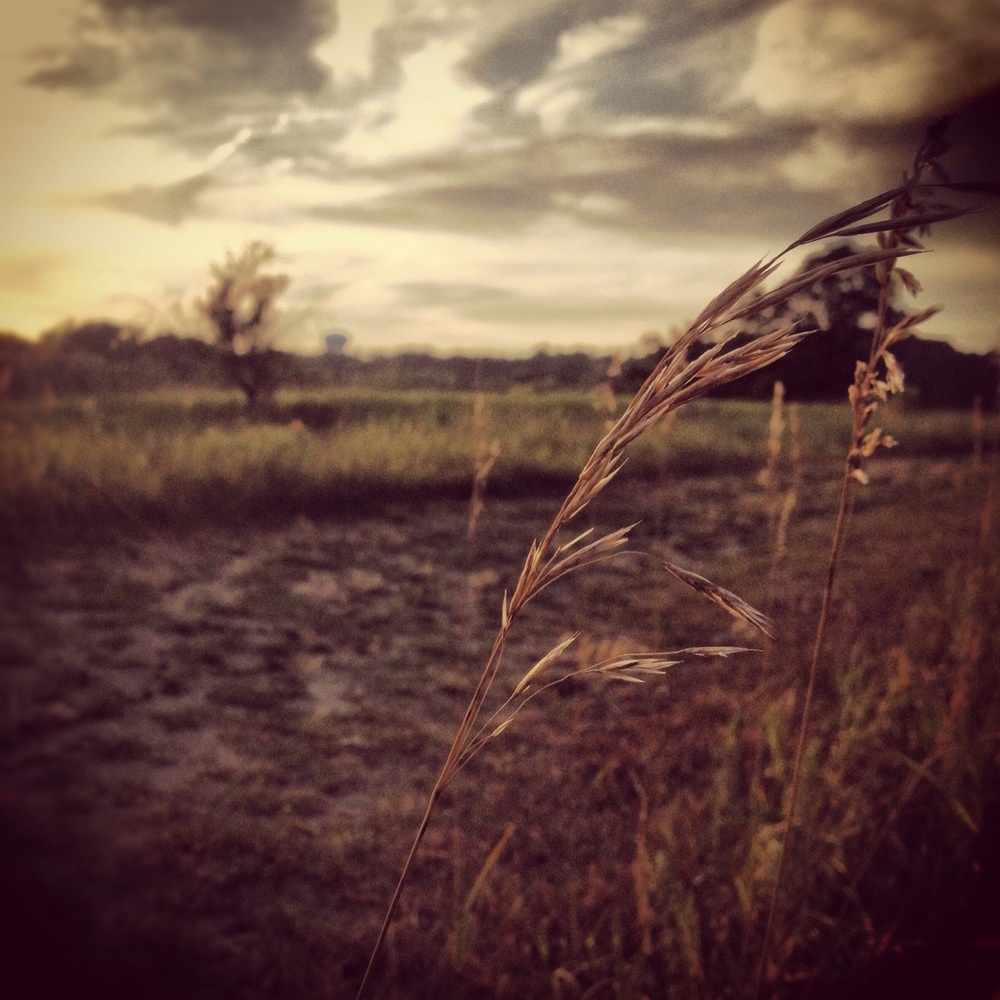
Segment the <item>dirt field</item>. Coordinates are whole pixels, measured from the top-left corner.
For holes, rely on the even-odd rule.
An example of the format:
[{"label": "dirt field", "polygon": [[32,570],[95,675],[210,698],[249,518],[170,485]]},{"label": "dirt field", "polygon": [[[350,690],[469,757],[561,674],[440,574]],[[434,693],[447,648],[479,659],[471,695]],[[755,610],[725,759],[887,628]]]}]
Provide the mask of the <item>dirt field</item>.
[{"label": "dirt field", "polygon": [[[279,529],[199,532],[186,537],[146,534],[22,553],[8,566],[2,614],[2,776],[3,896],[15,932],[5,937],[4,980],[19,983],[11,997],[286,998],[351,996],[417,817],[497,626],[503,589],[513,584],[530,539],[543,531],[559,500],[490,501],[473,545],[465,543],[466,504],[441,500],[325,523],[301,521]],[[440,938],[438,907],[460,913],[465,893],[508,819],[519,827],[511,849],[522,857],[551,852],[529,811],[558,787],[560,768],[573,768],[573,731],[604,717],[608,741],[622,742],[613,718],[634,694],[629,684],[555,700],[510,736],[509,750],[476,763],[464,799],[433,828],[393,945],[399,949],[429,927]],[[585,628],[589,642],[715,643],[749,638],[720,611],[704,613],[712,634],[682,635],[689,622],[686,598],[667,599],[636,583],[636,564],[626,561],[549,592],[520,626],[510,650],[511,670],[522,670],[570,630]],[[636,545],[665,545],[695,568],[717,561],[766,558],[766,510],[760,491],[736,479],[716,477],[619,498],[592,517],[614,527],[645,516]],[[650,701],[664,729],[689,742],[694,763],[714,731],[691,732],[665,684]],[[637,808],[627,778],[593,775],[595,796],[625,796],[629,818]],[[823,525],[833,496],[817,487],[801,515]],[[428,979],[412,995],[432,995],[443,975],[434,956],[439,939],[427,944]],[[599,830],[576,831],[580,857],[600,856]],[[538,792],[517,794],[526,776],[539,778]]]}]

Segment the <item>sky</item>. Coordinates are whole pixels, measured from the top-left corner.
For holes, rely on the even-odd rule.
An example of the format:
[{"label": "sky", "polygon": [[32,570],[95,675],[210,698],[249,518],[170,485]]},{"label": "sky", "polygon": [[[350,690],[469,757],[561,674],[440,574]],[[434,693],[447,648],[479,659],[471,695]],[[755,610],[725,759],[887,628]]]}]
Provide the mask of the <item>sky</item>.
[{"label": "sky", "polygon": [[[1000,180],[1000,5],[994,0],[412,0],[34,0],[8,7],[0,49],[0,118],[6,143],[0,168],[0,327],[32,338],[69,320],[112,319],[156,332],[190,325],[214,264],[256,239],[272,244],[291,284],[280,300],[283,347],[317,352],[327,331],[345,331],[358,354],[408,348],[513,355],[545,350],[627,350],[651,330],[665,335],[693,318],[728,281],[826,216],[898,183],[929,121],[954,113],[946,167],[953,180]],[[916,304],[944,306],[923,332],[976,352],[1000,347],[1000,212],[995,204],[973,217],[937,226],[912,269],[925,287]]]}]

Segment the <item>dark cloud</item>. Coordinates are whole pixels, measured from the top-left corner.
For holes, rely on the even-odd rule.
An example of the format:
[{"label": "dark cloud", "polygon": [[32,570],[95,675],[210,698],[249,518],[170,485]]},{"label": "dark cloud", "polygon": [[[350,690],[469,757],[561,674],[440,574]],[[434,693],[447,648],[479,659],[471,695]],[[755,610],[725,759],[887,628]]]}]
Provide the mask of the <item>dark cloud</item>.
[{"label": "dark cloud", "polygon": [[886,124],[913,123],[937,115],[1000,84],[1000,9],[994,0],[966,0],[962,2],[914,3],[909,0],[884,0],[876,5],[864,0],[801,0],[784,4],[769,24],[769,44],[764,53],[765,71],[757,78],[754,97],[778,116],[787,108],[809,108],[817,118],[845,122],[877,121]]},{"label": "dark cloud", "polygon": [[397,294],[398,305],[409,310],[446,308],[466,320],[503,325],[520,322],[564,322],[577,317],[590,320],[604,318],[617,321],[638,318],[646,320],[663,312],[662,301],[640,296],[599,296],[577,295],[572,300],[545,298],[521,293],[509,288],[473,283],[425,282],[406,282],[390,286]]},{"label": "dark cloud", "polygon": [[328,84],[327,69],[312,55],[316,45],[336,29],[335,8],[325,0],[149,0],[95,0],[76,21],[76,42],[66,47],[48,49],[37,58],[49,63],[30,74],[25,81],[29,85],[104,94],[129,105],[156,109],[152,117],[137,132],[166,135],[187,148],[211,148],[222,138],[216,131],[199,145],[205,122],[222,122],[233,117],[273,116],[294,95],[314,97]]},{"label": "dark cloud", "polygon": [[306,285],[293,284],[285,294],[285,301],[297,301],[312,304],[330,299],[342,291],[351,287],[351,283],[347,281],[329,281],[315,280]]},{"label": "dark cloud", "polygon": [[[951,147],[942,159],[949,178],[955,181],[986,182],[1000,187],[1000,128],[996,127],[1000,119],[1000,86],[956,108],[949,109],[951,113],[950,124],[946,135]],[[977,245],[991,253],[1000,252],[1000,196],[974,196],[969,199],[977,210],[948,228],[947,235],[955,234],[964,242]],[[968,300],[976,299],[974,294]]]},{"label": "dark cloud", "polygon": [[773,4],[774,0],[755,3],[718,3],[710,12],[698,10],[698,5],[669,7],[649,27],[646,33],[633,46],[601,55],[589,68],[588,80],[591,108],[610,120],[623,115],[654,117],[665,115],[697,117],[717,113],[750,63],[754,52],[756,21],[760,14]]},{"label": "dark cloud", "polygon": [[130,23],[137,19],[146,25],[166,24],[199,32],[209,32],[220,38],[224,37],[260,51],[290,51],[307,48],[336,28],[335,9],[320,0],[281,0],[280,4],[271,0],[97,0],[97,6],[112,24]]},{"label": "dark cloud", "polygon": [[[651,29],[649,33],[649,41],[654,44],[662,43],[679,44],[710,33],[714,35],[718,29],[733,25],[753,28],[752,18],[780,4],[784,0],[659,0],[651,5],[639,4],[637,9],[650,12]],[[720,53],[720,58],[724,60],[724,53]]]},{"label": "dark cloud", "polygon": [[359,223],[378,226],[463,231],[491,232],[500,235],[522,230],[543,215],[551,206],[548,194],[534,181],[530,184],[501,181],[458,181],[429,186],[417,191],[394,193],[351,205],[314,207],[309,213],[312,217],[328,221]]},{"label": "dark cloud", "polygon": [[[955,4],[928,5],[889,0],[874,8],[860,0],[801,0],[774,13],[804,12],[801,43],[808,55],[833,14],[874,29],[870,49],[829,53],[832,65],[872,73],[915,40],[933,45],[941,58],[927,69],[928,79],[949,81],[904,115],[882,116],[811,100],[771,106],[746,94],[737,99],[739,81],[757,55],[758,26],[778,0],[537,0],[498,6],[484,0],[448,0],[449,15],[429,15],[421,4],[400,4],[371,38],[370,76],[339,81],[312,55],[318,43],[336,30],[338,16],[328,0],[95,0],[80,23],[78,44],[43,54],[47,64],[28,77],[33,86],[108,93],[150,107],[152,116],[132,131],[166,137],[189,150],[208,155],[246,125],[253,135],[240,146],[239,161],[248,172],[285,159],[301,174],[382,182],[390,191],[375,198],[310,211],[314,218],[377,225],[505,234],[523,230],[555,213],[587,225],[655,239],[670,233],[750,232],[780,239],[789,234],[791,202],[804,223],[841,196],[836,178],[792,187],[786,163],[825,135],[881,174],[873,183],[895,181],[931,116],[995,88],[967,111],[961,171],[996,158],[996,87],[1000,82],[1000,25],[986,0],[964,4],[970,20],[981,16],[986,28],[979,34],[958,21]],[[492,93],[473,112],[479,138],[451,152],[358,168],[337,148],[363,114],[369,126],[380,99],[406,84],[405,60],[432,41],[456,34],[458,25],[472,37],[458,71]],[[551,134],[527,97],[551,83],[562,40],[582,27],[607,27],[608,18],[624,19],[619,45],[586,51],[553,82],[571,95],[571,112],[560,134]],[[106,196],[105,204],[174,225],[196,211],[208,179],[190,178],[165,189],[144,186]],[[283,115],[293,105],[309,115]],[[822,66],[816,73],[817,92],[824,83]],[[387,120],[396,112],[387,100]]]},{"label": "dark cloud", "polygon": [[[494,151],[428,158],[369,172],[368,177],[393,184],[394,192],[347,206],[318,206],[310,213],[319,218],[381,225],[505,234],[524,229],[549,214],[567,215],[588,226],[635,233],[649,237],[667,233],[746,232],[787,236],[787,187],[778,178],[779,164],[812,136],[816,128],[808,122],[786,123],[767,133],[754,127],[753,117],[722,138],[653,132],[621,137],[575,135],[534,140],[501,153]],[[803,194],[796,205],[804,213],[822,205],[827,193]]]},{"label": "dark cloud", "polygon": [[[560,38],[575,28],[612,18],[635,16],[644,23],[638,37],[624,48],[627,53],[664,56],[695,38],[715,34],[718,29],[730,23],[743,23],[751,16],[774,5],[778,0],[619,0],[560,0],[560,2],[539,3],[515,20],[492,32],[487,30],[462,64],[462,69],[476,81],[501,91],[531,83],[542,77],[558,54]],[[659,68],[670,68],[662,61]]]},{"label": "dark cloud", "polygon": [[517,298],[517,294],[509,289],[495,286],[472,283],[423,282],[402,282],[391,286],[397,295],[399,304],[411,308],[435,308],[445,306],[456,309],[505,307]]},{"label": "dark cloud", "polygon": [[947,165],[956,179],[984,180],[1000,184],[1000,85],[958,106],[947,109],[952,117],[948,133],[952,148],[946,158]]},{"label": "dark cloud", "polygon": [[401,64],[407,56],[417,52],[433,39],[448,36],[448,26],[444,23],[404,9],[402,13],[398,12],[394,19],[377,29],[373,35],[371,45],[371,77],[360,88],[348,90],[349,96],[363,96],[395,89],[403,80]]},{"label": "dark cloud", "polygon": [[586,89],[593,107],[608,114],[653,115],[699,113],[705,111],[708,96],[728,87],[728,77],[742,69],[752,46],[754,18],[778,0],[585,0],[570,0],[537,8],[493,36],[487,35],[472,51],[461,67],[471,78],[506,95],[542,79],[558,55],[561,37],[575,28],[617,17],[633,17],[640,26],[636,38],[609,52],[599,53],[574,70],[575,84]]},{"label": "dark cloud", "polygon": [[[240,153],[247,161],[258,166],[265,166],[278,160],[290,160],[295,163],[300,174],[313,174],[326,177],[339,176],[342,171],[330,154],[330,149],[347,133],[348,125],[343,121],[301,123],[292,121],[279,128],[273,127],[257,132],[241,146]],[[216,131],[219,143],[232,136]]]},{"label": "dark cloud", "polygon": [[117,80],[122,70],[117,50],[101,45],[84,43],[72,51],[47,50],[35,54],[34,60],[51,62],[48,68],[38,70],[27,77],[24,83],[48,89],[66,89],[89,91],[103,87]]},{"label": "dark cloud", "polygon": [[606,16],[621,13],[625,5],[614,0],[587,0],[577,3],[571,0],[559,3],[539,5],[520,19],[505,25],[492,36],[488,35],[475,47],[460,68],[478,83],[503,91],[537,80],[547,68],[558,52],[559,39],[569,28]]},{"label": "dark cloud", "polygon": [[97,199],[99,203],[125,213],[135,215],[157,222],[172,225],[178,225],[190,217],[201,212],[199,201],[201,195],[215,183],[208,175],[201,174],[167,186],[137,185],[125,191],[109,193]]}]

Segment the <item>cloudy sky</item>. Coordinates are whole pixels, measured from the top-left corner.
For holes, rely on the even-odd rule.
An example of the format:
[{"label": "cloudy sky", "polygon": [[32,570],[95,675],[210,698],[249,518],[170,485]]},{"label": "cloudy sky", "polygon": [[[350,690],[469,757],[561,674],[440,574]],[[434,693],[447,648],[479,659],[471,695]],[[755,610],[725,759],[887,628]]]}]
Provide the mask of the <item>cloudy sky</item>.
[{"label": "cloudy sky", "polygon": [[[1000,5],[991,0],[364,0],[30,0],[6,11],[0,51],[0,104],[5,148],[0,163],[0,326],[31,337],[69,318],[109,317],[164,328],[190,309],[212,263],[254,238],[272,242],[292,283],[284,297],[287,346],[315,350],[328,329],[348,330],[356,351],[431,345],[442,351],[524,352],[537,347],[615,349],[692,318],[724,283],[828,214],[896,183],[930,119],[957,111],[948,168],[955,179],[1000,179]],[[967,349],[990,350],[1000,342],[1000,214],[995,207],[967,223],[941,225],[913,269],[926,287],[919,304],[946,307],[927,331]]]}]

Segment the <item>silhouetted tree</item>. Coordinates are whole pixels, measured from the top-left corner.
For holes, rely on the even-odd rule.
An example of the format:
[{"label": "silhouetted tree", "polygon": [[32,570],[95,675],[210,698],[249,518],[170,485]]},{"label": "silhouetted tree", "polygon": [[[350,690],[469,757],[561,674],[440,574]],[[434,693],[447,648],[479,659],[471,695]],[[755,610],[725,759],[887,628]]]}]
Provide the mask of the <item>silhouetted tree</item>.
[{"label": "silhouetted tree", "polygon": [[10,331],[0,331],[0,399],[19,396],[19,390],[23,391],[23,386],[18,384],[25,382],[22,373],[29,368],[39,353],[38,346]]},{"label": "silhouetted tree", "polygon": [[998,384],[1000,380],[999,354],[985,355],[959,352],[948,343],[911,337],[900,344],[894,352],[902,367],[910,400],[924,406],[936,408],[970,408],[977,399],[986,410],[996,410],[998,402]]},{"label": "silhouetted tree", "polygon": [[215,343],[223,358],[233,382],[246,396],[248,407],[252,409],[275,392],[279,378],[276,352],[272,349],[274,301],[290,284],[288,276],[263,273],[262,268],[276,257],[274,247],[259,241],[253,241],[237,256],[228,251],[225,263],[212,268],[213,281],[204,299],[198,303],[199,309],[212,325]]},{"label": "silhouetted tree", "polygon": [[[788,399],[811,401],[843,398],[852,381],[856,360],[868,357],[879,295],[879,286],[872,267],[834,274],[815,283],[778,307],[766,310],[743,332],[734,337],[732,348],[742,346],[746,341],[797,320],[801,328],[812,328],[817,330],[775,364],[726,386],[714,395],[758,399],[770,399],[775,379],[783,381]],[[838,261],[855,251],[849,244],[842,244],[811,256],[800,266],[800,273]],[[710,348],[710,344],[699,342],[689,348],[689,357],[696,357]],[[633,381],[648,362],[642,358],[637,370],[628,372]],[[892,323],[903,314],[890,307],[888,320]]]},{"label": "silhouetted tree", "polygon": [[26,383],[41,384],[58,395],[121,392],[135,388],[134,367],[139,350],[139,332],[136,328],[105,320],[90,320],[81,323],[67,321],[42,334],[33,362],[23,373]]},{"label": "silhouetted tree", "polygon": [[[795,311],[805,314],[805,324],[820,328],[772,368],[758,374],[782,379],[789,398],[804,400],[842,398],[852,380],[856,360],[868,358],[880,289],[872,267],[838,274],[818,282],[771,320],[776,323],[787,322]],[[932,407],[971,406],[977,396],[987,408],[995,403],[998,372],[990,357],[959,352],[948,344],[912,336],[900,343],[894,352],[905,374],[909,402]],[[803,265],[803,270],[835,261],[852,252],[850,246],[842,245],[809,258]],[[893,324],[903,316],[890,302],[886,323]],[[897,293],[902,286],[899,267],[893,273]]]},{"label": "silhouetted tree", "polygon": [[[782,307],[771,321],[778,325],[786,323],[796,315],[804,316],[803,325],[818,328],[817,332],[802,342],[784,358],[773,374],[784,382],[789,399],[814,400],[843,397],[852,381],[856,361],[869,356],[880,288],[872,267],[837,273],[818,282]],[[855,251],[849,244],[842,244],[808,258],[801,267],[803,271],[842,259]],[[893,323],[903,315],[890,304],[888,322]]]},{"label": "silhouetted tree", "polygon": [[134,340],[135,332],[108,321],[89,321],[82,324],[66,323],[42,335],[42,343],[62,355],[87,353],[103,358],[109,358],[118,351],[122,344]]}]

